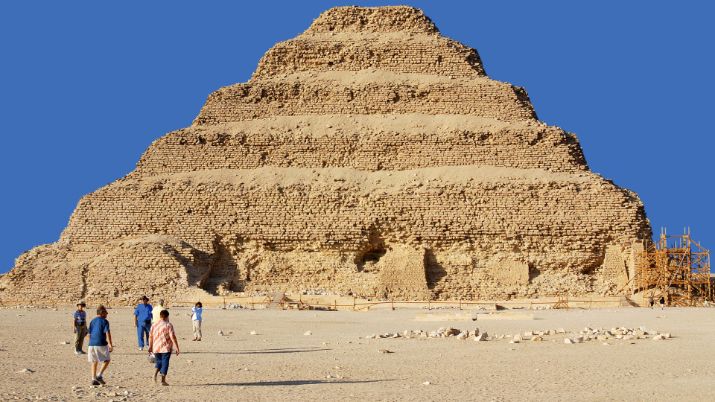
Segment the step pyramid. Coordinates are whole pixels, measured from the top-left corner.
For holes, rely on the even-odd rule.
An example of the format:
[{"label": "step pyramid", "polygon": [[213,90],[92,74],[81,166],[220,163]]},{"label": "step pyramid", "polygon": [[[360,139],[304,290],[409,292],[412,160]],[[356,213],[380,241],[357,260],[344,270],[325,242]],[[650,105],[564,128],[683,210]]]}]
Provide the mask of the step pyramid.
[{"label": "step pyramid", "polygon": [[23,253],[0,283],[0,301],[45,303],[70,302],[81,299],[131,304],[140,294],[186,300],[211,294],[290,292],[323,293],[399,299],[498,299],[566,294],[621,294],[633,270],[633,254],[652,231],[638,196],[589,170],[576,135],[539,121],[525,89],[488,78],[477,51],[440,34],[434,23],[418,8],[400,7],[339,7],[324,11],[303,34],[268,49],[249,81],[225,87],[211,94],[191,126],[159,137],[143,155],[132,173],[82,198],[58,241]]}]

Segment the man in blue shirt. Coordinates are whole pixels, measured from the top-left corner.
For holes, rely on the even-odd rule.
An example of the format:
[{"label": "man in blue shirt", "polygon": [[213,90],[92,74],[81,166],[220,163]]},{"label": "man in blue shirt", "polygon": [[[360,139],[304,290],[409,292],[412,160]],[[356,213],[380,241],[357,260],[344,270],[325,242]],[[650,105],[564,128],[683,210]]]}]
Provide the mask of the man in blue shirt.
[{"label": "man in blue shirt", "polygon": [[149,333],[151,328],[152,316],[152,307],[148,302],[148,296],[143,296],[140,303],[137,306],[134,311],[134,323],[137,330],[138,342],[139,350],[142,351],[146,343],[148,346]]},{"label": "man in blue shirt", "polygon": [[[88,361],[92,364],[91,368],[92,378],[92,385],[105,385],[103,374],[110,362],[110,353],[113,349],[113,343],[108,320],[106,319],[108,312],[104,306],[100,305],[97,309],[97,316],[90,322],[88,334],[89,338],[88,355]],[[103,363],[99,373],[97,373],[98,362]]]}]

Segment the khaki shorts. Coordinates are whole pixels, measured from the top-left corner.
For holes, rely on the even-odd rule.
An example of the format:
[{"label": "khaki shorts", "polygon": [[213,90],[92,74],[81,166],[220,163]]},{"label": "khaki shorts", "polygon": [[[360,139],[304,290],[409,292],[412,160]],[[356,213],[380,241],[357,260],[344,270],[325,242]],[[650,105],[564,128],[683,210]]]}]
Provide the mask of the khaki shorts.
[{"label": "khaki shorts", "polygon": [[89,362],[103,362],[110,361],[110,354],[108,346],[88,346],[87,356]]}]

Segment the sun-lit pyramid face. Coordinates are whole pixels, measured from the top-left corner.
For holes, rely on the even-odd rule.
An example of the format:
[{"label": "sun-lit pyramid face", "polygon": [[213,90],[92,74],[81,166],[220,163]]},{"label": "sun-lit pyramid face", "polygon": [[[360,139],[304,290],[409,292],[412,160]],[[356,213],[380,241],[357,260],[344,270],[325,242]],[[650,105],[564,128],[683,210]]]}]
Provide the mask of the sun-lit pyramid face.
[{"label": "sun-lit pyramid face", "polygon": [[0,299],[133,301],[136,294],[181,298],[238,292],[275,291],[309,292],[409,299],[492,299],[551,295],[558,292],[609,294],[621,293],[633,270],[632,253],[651,232],[638,196],[589,171],[576,136],[539,121],[524,89],[488,78],[476,50],[440,35],[434,23],[419,10],[409,7],[339,7],[323,12],[303,34],[269,48],[249,81],[222,88],[210,95],[191,126],[165,135],[152,144],[129,175],[82,198],[58,242],[33,249],[18,258],[15,268],[2,281]]}]

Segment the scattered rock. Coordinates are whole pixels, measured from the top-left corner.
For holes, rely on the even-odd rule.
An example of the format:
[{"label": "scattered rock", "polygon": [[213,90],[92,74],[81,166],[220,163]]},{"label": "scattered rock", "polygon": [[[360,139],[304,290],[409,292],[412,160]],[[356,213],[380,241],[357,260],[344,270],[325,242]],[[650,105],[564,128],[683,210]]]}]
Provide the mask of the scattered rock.
[{"label": "scattered rock", "polygon": [[443,335],[447,337],[459,335],[461,331],[459,329],[453,328],[450,327],[441,332],[443,333]]},{"label": "scattered rock", "polygon": [[487,341],[488,339],[488,334],[485,332],[479,334],[474,337],[474,340],[478,342]]},{"label": "scattered rock", "polygon": [[254,330],[253,330],[248,333],[251,335],[257,335],[258,333]]},{"label": "scattered rock", "polygon": [[224,334],[222,330],[219,330],[218,333],[219,336],[224,336]]},{"label": "scattered rock", "polygon": [[35,370],[28,368],[24,368],[24,369],[17,371],[17,373],[21,373],[30,374],[35,373]]},{"label": "scattered rock", "polygon": [[431,385],[431,382],[430,381],[426,381],[421,384],[423,385]]},{"label": "scattered rock", "polygon": [[386,349],[379,349],[378,352],[380,353],[387,354],[394,353],[393,351]]},{"label": "scattered rock", "polygon": [[307,336],[308,336],[312,335],[312,332],[311,331],[307,331],[302,335]]}]

